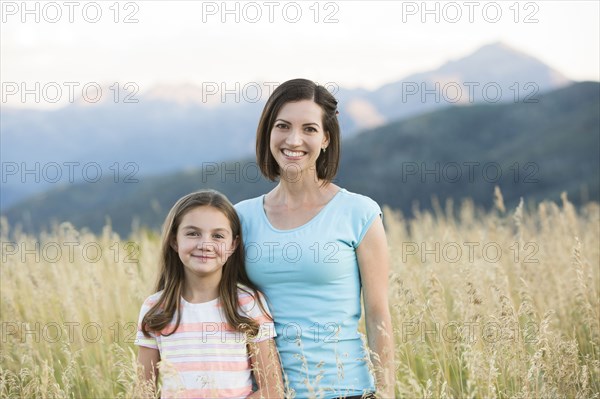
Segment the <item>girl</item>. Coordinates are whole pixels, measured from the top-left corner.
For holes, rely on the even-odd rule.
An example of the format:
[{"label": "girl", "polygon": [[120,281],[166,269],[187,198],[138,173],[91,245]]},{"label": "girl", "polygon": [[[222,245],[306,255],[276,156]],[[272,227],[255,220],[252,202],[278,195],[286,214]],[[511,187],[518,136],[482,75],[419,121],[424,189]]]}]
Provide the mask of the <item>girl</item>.
[{"label": "girl", "polygon": [[[305,79],[295,79],[283,83],[274,90],[266,103],[257,129],[256,148],[257,163],[263,175],[271,180],[278,180],[277,186],[266,194],[238,203],[236,207],[242,221],[247,250],[247,274],[274,304],[273,311],[277,335],[276,342],[289,386],[299,398],[330,398],[371,397],[390,398],[394,396],[394,350],[391,318],[388,306],[388,285],[389,263],[386,237],[378,204],[370,198],[347,191],[332,182],[337,172],[340,153],[340,130],[337,118],[337,101],[325,88]],[[375,375],[370,374],[368,363],[369,356],[358,331],[358,323],[361,316],[361,293],[364,301],[366,331]]]},{"label": "girl", "polygon": [[[275,335],[272,318],[261,296],[247,277],[244,264],[244,251],[239,219],[231,203],[221,194],[211,189],[190,194],[178,200],[169,213],[163,226],[160,271],[155,293],[144,301],[140,313],[136,343],[139,347],[138,360],[143,367],[146,380],[157,382],[156,378],[161,375],[161,397],[194,398],[237,398],[282,397],[281,374],[278,357],[272,339]],[[259,390],[252,393],[251,371]]]}]

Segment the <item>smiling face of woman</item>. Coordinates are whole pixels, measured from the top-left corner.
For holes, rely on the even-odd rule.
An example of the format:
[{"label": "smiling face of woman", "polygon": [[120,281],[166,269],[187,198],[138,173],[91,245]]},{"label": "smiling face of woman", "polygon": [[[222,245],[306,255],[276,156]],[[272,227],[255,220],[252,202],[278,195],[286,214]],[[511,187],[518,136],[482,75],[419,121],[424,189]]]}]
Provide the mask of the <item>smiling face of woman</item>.
[{"label": "smiling face of woman", "polygon": [[316,175],[316,162],[321,153],[322,149],[327,147],[329,141],[323,126],[323,113],[321,107],[312,100],[303,100],[295,102],[289,102],[283,105],[277,115],[271,131],[270,142],[270,150],[280,168],[282,177],[298,179],[297,174],[301,173],[302,177]]}]

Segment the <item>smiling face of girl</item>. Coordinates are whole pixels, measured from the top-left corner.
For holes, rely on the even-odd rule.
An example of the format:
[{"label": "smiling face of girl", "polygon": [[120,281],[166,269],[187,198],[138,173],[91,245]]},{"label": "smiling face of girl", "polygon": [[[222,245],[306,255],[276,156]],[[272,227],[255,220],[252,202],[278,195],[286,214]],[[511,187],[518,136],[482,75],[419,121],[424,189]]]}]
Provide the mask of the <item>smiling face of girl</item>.
[{"label": "smiling face of girl", "polygon": [[280,168],[282,176],[297,179],[300,172],[302,177],[316,175],[316,162],[322,151],[329,143],[328,136],[323,127],[323,115],[321,107],[312,100],[303,100],[295,102],[289,102],[283,105],[276,117],[270,136],[270,149],[273,156]]},{"label": "smiling face of girl", "polygon": [[222,275],[222,269],[228,258],[236,250],[238,238],[233,236],[229,221],[222,211],[212,206],[200,206],[189,210],[183,216],[177,229],[176,239],[173,245],[184,267],[184,272],[187,278],[192,276],[196,277],[213,279],[219,281]]}]

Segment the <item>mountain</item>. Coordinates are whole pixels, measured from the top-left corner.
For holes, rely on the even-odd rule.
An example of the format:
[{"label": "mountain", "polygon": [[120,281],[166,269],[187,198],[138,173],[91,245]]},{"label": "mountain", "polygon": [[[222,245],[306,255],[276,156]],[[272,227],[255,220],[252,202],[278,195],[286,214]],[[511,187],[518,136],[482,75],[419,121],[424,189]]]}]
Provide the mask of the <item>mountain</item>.
[{"label": "mountain", "polygon": [[[598,156],[600,145],[600,84],[596,82],[582,82],[541,95],[537,103],[478,104],[469,106],[455,106],[387,124],[344,141],[339,175],[334,182],[350,190],[370,196],[381,205],[388,205],[410,215],[415,201],[425,208],[431,207],[433,196],[442,201],[451,197],[457,204],[461,198],[472,198],[478,206],[489,208],[492,202],[494,187],[500,186],[507,206],[515,206],[521,197],[533,201],[545,199],[558,200],[561,191],[567,191],[570,199],[578,204],[591,200],[600,201],[600,162]],[[126,235],[135,224],[158,228],[171,205],[182,195],[200,188],[213,188],[223,192],[234,202],[266,192],[275,185],[259,177],[258,169],[251,158],[239,161],[207,163],[201,168],[159,176],[139,178],[137,182],[116,182],[109,177],[92,184],[70,184],[36,196],[20,203],[3,213],[11,225],[20,223],[25,230],[37,232],[53,223],[68,220],[78,227],[86,227],[99,232],[109,217],[116,231]]]},{"label": "mountain", "polygon": [[387,122],[425,113],[442,107],[459,104],[517,102],[535,101],[541,93],[568,85],[571,81],[560,73],[537,59],[502,43],[498,42],[481,47],[473,53],[461,59],[447,62],[436,70],[411,75],[397,82],[390,83],[372,92],[360,91],[339,93],[349,106],[357,102],[365,103],[384,118],[370,127],[375,127]]},{"label": "mountain", "polygon": [[[187,106],[157,100],[147,101],[140,100],[137,104],[111,104],[82,107],[74,105],[54,111],[3,110],[1,119],[2,143],[2,163],[11,167],[11,175],[3,170],[2,193],[2,210],[22,199],[31,192],[47,190],[61,183],[89,180],[84,168],[95,166],[104,176],[114,174],[116,169],[123,173],[134,170],[137,177],[161,174],[200,165],[204,162],[238,158],[253,153],[254,146],[252,140],[261,110],[238,104],[225,104],[214,110],[205,107]],[[125,165],[134,165],[127,170]]]},{"label": "mountain", "polygon": [[537,103],[479,104],[466,107],[456,106],[385,125],[344,143],[339,181],[346,182],[358,191],[367,193],[377,200],[410,214],[412,201],[417,201],[424,205],[430,204],[431,198],[472,198],[477,205],[490,206],[494,186],[500,186],[507,204],[516,204],[521,196],[531,201],[558,200],[561,191],[566,191],[577,204],[590,200],[599,201],[600,167],[600,84],[596,82],[582,82],[541,95]]},{"label": "mountain", "polygon": [[[118,96],[114,85],[104,87],[99,103],[86,102],[81,98],[66,107],[54,111],[13,109],[4,107],[0,110],[1,153],[3,164],[11,168],[9,173],[3,172],[0,210],[4,210],[30,195],[55,187],[60,183],[89,180],[84,168],[100,169],[104,176],[135,169],[136,176],[145,177],[200,166],[204,163],[253,156],[255,131],[262,108],[274,84],[263,82],[229,85],[207,82],[200,87],[187,83],[176,85],[160,85],[138,94],[131,84],[120,82]],[[360,132],[397,120],[458,104],[535,101],[541,93],[566,85],[569,80],[538,60],[500,43],[495,43],[483,47],[463,58],[445,64],[435,70],[414,75],[372,91],[361,89],[350,90],[330,84],[340,104],[340,120],[344,138],[352,138]]]}]

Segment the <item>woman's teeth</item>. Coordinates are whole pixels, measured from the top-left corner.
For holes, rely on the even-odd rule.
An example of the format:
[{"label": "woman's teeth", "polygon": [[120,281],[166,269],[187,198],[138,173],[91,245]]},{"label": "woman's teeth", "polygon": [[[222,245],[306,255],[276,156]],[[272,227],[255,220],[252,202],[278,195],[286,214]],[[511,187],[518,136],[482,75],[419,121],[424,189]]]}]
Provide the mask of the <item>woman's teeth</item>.
[{"label": "woman's teeth", "polygon": [[297,151],[283,150],[284,155],[291,157],[299,157],[305,154],[304,153],[304,152]]}]

